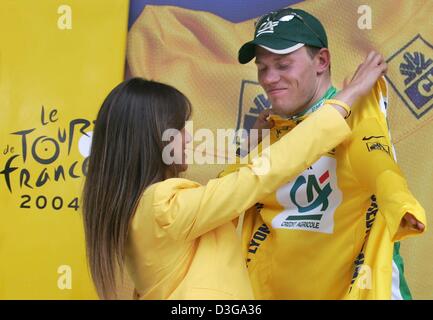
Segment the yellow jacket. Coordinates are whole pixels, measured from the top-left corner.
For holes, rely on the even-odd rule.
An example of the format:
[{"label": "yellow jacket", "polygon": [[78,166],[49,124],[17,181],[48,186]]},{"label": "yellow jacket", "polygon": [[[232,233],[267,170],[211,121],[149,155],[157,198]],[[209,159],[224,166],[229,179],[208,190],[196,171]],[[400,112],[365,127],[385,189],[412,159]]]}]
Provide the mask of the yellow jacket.
[{"label": "yellow jacket", "polygon": [[255,174],[265,160],[257,159],[252,163],[225,177],[211,180],[204,186],[192,181],[180,178],[168,179],[150,186],[144,193],[131,223],[126,248],[126,267],[136,287],[136,298],[141,299],[253,299],[253,294],[241,249],[240,240],[231,221],[257,202],[270,195],[281,185],[294,177],[317,160],[320,156],[340,143],[350,135],[350,130],[344,119],[332,107],[323,107],[298,126],[290,133],[270,147],[269,168],[266,174],[259,175]]},{"label": "yellow jacket", "polygon": [[[393,276],[404,277],[393,259],[394,242],[416,235],[421,233],[406,226],[399,227],[405,212],[409,212],[426,225],[425,212],[410,191],[402,173],[394,160],[394,154],[386,122],[387,88],[385,80],[381,78],[367,95],[358,100],[348,121],[353,133],[350,138],[326,154],[304,171],[247,211],[243,221],[243,248],[255,297],[259,299],[390,299],[402,288],[399,281],[394,281]],[[275,127],[270,131],[271,143],[277,142],[303,122],[274,117]],[[225,173],[238,170],[240,166],[234,165],[226,169]]]}]

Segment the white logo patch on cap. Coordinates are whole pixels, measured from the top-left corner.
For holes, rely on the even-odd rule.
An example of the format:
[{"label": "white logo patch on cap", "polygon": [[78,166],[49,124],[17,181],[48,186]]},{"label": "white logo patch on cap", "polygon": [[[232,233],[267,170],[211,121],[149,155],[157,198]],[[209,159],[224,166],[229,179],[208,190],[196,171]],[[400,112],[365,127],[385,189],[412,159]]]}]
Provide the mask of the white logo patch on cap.
[{"label": "white logo patch on cap", "polygon": [[272,21],[268,19],[268,20],[260,25],[259,29],[258,29],[256,37],[259,36],[264,33],[273,33],[274,31],[274,27],[276,27],[277,26],[279,22],[277,21]]},{"label": "white logo patch on cap", "polygon": [[283,21],[286,22],[292,20],[294,17],[294,15],[292,14],[284,16],[283,17],[279,19],[279,21]]},{"label": "white logo patch on cap", "polygon": [[269,18],[263,23],[262,23],[258,29],[256,37],[257,36],[259,36],[264,33],[273,33],[274,31],[274,27],[278,26],[278,25],[280,21],[285,22],[291,21],[295,16],[293,14],[289,14],[289,15],[284,16],[279,19],[277,20],[279,21],[273,21]]}]

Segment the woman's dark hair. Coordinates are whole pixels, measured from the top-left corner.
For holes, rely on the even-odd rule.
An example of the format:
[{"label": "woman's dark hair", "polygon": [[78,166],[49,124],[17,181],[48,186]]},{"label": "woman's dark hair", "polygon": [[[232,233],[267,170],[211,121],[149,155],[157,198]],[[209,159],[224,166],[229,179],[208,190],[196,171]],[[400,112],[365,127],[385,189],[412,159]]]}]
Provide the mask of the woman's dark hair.
[{"label": "woman's dark hair", "polygon": [[163,180],[170,176],[178,176],[175,165],[167,165],[163,162],[162,155],[163,148],[170,142],[161,140],[165,130],[170,129],[182,130],[191,113],[191,105],[187,98],[176,89],[168,85],[139,78],[133,78],[123,82],[111,91],[101,106],[95,123],[87,174],[83,192],[83,215],[87,254],[91,275],[100,298],[105,299],[116,298],[117,279],[122,276],[128,230],[129,225],[144,190],[152,184]]}]

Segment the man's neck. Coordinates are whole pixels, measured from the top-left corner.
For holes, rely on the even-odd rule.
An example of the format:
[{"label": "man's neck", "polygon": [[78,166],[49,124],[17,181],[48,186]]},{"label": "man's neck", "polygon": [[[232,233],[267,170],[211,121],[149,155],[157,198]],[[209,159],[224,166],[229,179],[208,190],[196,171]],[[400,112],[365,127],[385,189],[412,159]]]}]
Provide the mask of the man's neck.
[{"label": "man's neck", "polygon": [[308,104],[304,110],[308,109],[309,108],[319,101],[325,94],[327,91],[332,85],[331,81],[327,81],[326,83],[320,86],[316,93]]},{"label": "man's neck", "polygon": [[324,83],[319,83],[319,84],[316,91],[309,101],[298,111],[288,116],[291,117],[295,117],[303,114],[321,100],[325,94],[332,86],[332,82],[328,78],[327,81],[322,82]]}]

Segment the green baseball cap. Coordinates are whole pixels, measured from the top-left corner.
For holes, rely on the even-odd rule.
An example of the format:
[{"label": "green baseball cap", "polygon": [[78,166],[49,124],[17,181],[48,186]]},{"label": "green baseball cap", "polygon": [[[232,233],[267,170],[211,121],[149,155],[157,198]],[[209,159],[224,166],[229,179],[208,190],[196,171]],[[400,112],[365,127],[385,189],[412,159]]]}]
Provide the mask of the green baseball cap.
[{"label": "green baseball cap", "polygon": [[265,15],[258,19],[255,25],[255,30],[254,39],[246,43],[239,49],[238,60],[241,64],[249,63],[255,56],[255,50],[257,45],[262,47],[271,52],[279,54],[287,54],[296,50],[305,45],[321,48],[328,47],[327,35],[323,26],[318,19],[301,9],[285,8]]}]

